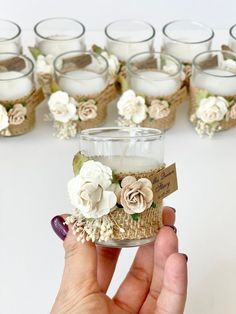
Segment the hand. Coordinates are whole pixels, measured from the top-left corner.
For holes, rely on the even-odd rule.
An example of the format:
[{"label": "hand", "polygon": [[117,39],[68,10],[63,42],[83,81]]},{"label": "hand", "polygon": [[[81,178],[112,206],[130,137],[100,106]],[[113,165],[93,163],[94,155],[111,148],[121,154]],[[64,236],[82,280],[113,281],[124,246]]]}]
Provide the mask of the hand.
[{"label": "hand", "polygon": [[65,266],[60,288],[55,302],[52,309],[51,314],[124,314],[128,313],[153,314],[183,314],[187,289],[187,260],[186,255],[178,253],[178,240],[176,234],[176,228],[173,226],[175,218],[175,214],[173,209],[169,207],[165,207],[163,211],[163,224],[168,226],[163,227],[159,232],[155,242],[144,246],[139,247],[132,265],[126,277],[113,298],[108,297],[106,293],[113,276],[118,258],[121,250],[117,248],[109,248],[97,246],[90,242],[82,244],[77,241],[70,228],[63,224],[63,218],[67,215],[57,216],[52,219],[52,226],[57,235],[64,240],[65,256]]}]

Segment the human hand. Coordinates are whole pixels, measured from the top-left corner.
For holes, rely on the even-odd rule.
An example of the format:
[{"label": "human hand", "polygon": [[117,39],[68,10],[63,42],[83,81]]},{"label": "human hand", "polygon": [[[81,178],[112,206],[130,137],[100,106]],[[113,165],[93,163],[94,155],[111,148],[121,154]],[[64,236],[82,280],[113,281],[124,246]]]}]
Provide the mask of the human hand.
[{"label": "human hand", "polygon": [[175,218],[175,214],[173,209],[169,207],[163,208],[163,223],[165,225],[159,232],[155,242],[139,247],[132,265],[126,277],[113,298],[108,297],[106,293],[113,276],[118,258],[120,253],[120,249],[97,246],[90,242],[82,244],[77,241],[71,230],[68,226],[63,224],[66,215],[57,216],[52,219],[52,226],[57,235],[64,240],[65,256],[65,266],[60,288],[56,299],[52,309],[51,314],[88,314],[92,313],[107,314],[125,314],[129,313],[152,314],[183,314],[187,290],[187,259],[185,254],[178,253],[178,240],[176,234],[176,230],[173,226]]}]

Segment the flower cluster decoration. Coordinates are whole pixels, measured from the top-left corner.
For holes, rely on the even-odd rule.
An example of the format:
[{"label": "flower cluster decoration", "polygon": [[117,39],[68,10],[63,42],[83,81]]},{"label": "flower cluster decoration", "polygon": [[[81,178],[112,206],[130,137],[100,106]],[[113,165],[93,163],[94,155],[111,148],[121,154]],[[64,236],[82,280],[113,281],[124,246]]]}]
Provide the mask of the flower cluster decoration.
[{"label": "flower cluster decoration", "polygon": [[9,136],[11,135],[9,128],[12,125],[18,125],[22,124],[25,120],[27,116],[27,110],[24,104],[17,104],[4,106],[0,103],[0,135]]},{"label": "flower cluster decoration", "polygon": [[123,93],[118,102],[117,105],[119,116],[120,116],[118,120],[119,125],[124,126],[136,126],[140,124],[147,119],[154,120],[158,120],[167,117],[170,113],[170,108],[171,104],[168,101],[160,99],[152,99],[148,105],[147,102],[143,96],[136,95],[135,91],[128,89]]},{"label": "flower cluster decoration", "polygon": [[45,116],[45,120],[54,122],[53,126],[55,130],[54,135],[61,139],[68,139],[76,136],[77,132],[78,132],[79,122],[94,119],[97,117],[97,107],[95,99],[85,99],[78,101],[74,98],[69,96],[65,91],[57,90],[49,96],[48,105],[50,113]]},{"label": "flower cluster decoration", "polygon": [[213,136],[215,132],[220,131],[222,128],[221,123],[225,121],[227,122],[231,119],[236,119],[236,97],[228,97],[216,96],[211,94],[207,91],[203,90],[199,90],[196,95],[196,108],[194,113],[190,117],[190,121],[196,125],[195,128],[197,132],[200,136],[207,135],[211,137]]},{"label": "flower cluster decoration", "polygon": [[68,191],[71,202],[75,209],[72,215],[67,217],[66,224],[72,224],[73,232],[77,236],[77,240],[83,243],[86,241],[106,241],[111,238],[115,229],[119,230],[122,234],[124,231],[112,217],[112,211],[123,211],[127,214],[131,215],[132,219],[137,221],[140,214],[151,207],[155,208],[156,204],[153,201],[153,197],[152,184],[150,180],[146,178],[137,179],[133,176],[126,176],[120,182],[110,167],[103,165],[101,162],[90,159],[82,155],[78,154],[74,160],[74,167],[75,177],[68,182]]}]

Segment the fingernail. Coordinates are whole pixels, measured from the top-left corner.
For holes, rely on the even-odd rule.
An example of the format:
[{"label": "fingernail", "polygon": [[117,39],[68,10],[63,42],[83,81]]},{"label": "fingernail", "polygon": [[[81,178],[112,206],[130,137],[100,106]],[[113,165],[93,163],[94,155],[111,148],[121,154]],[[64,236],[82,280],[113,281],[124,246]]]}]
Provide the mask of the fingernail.
[{"label": "fingernail", "polygon": [[168,227],[172,228],[175,233],[177,233],[177,228],[173,225],[165,225]]},{"label": "fingernail", "polygon": [[168,206],[169,208],[173,210],[174,213],[176,213],[176,209],[172,207]]},{"label": "fingernail", "polygon": [[54,231],[57,235],[60,238],[64,241],[66,237],[69,230],[68,226],[65,224],[65,220],[60,216],[55,216],[51,221],[51,225]]},{"label": "fingernail", "polygon": [[186,261],[187,263],[188,261],[188,256],[184,253],[181,254],[185,257]]}]

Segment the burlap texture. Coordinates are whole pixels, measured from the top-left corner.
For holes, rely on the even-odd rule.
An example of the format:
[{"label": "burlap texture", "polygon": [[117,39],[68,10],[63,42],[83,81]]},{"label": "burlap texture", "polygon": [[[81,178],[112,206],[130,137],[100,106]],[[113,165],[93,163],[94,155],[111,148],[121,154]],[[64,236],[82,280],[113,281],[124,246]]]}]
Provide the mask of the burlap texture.
[{"label": "burlap texture", "polygon": [[[195,125],[196,125],[197,121],[191,121],[190,117],[194,114],[195,114],[197,106],[196,97],[197,94],[201,89],[195,87],[190,83],[190,100],[188,113],[190,121]],[[219,124],[221,128],[219,131],[221,131],[229,129],[235,126],[236,126],[236,119],[234,119],[228,118],[230,119],[225,119],[221,121],[219,121]],[[229,101],[231,97],[236,96],[236,95],[232,95],[232,96],[224,96],[225,99]]]},{"label": "burlap texture", "polygon": [[20,135],[26,133],[32,129],[34,127],[35,123],[35,110],[38,105],[44,100],[44,96],[41,88],[38,90],[33,90],[28,96],[18,99],[16,99],[12,101],[1,101],[0,99],[0,104],[7,106],[8,105],[14,104],[18,104],[23,103],[21,104],[26,104],[27,113],[26,115],[26,119],[21,124],[17,125],[9,125],[8,129],[10,133],[8,136],[15,136]]}]

